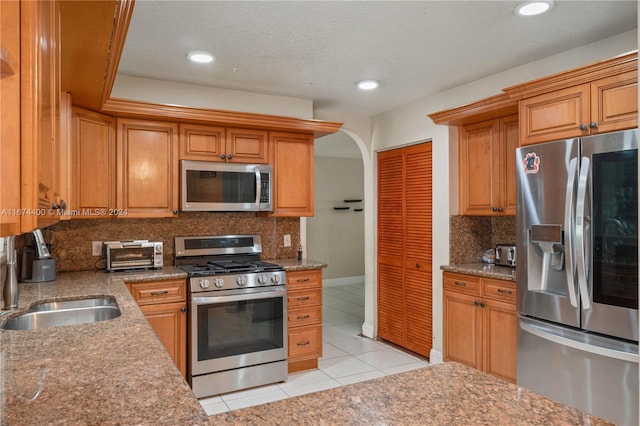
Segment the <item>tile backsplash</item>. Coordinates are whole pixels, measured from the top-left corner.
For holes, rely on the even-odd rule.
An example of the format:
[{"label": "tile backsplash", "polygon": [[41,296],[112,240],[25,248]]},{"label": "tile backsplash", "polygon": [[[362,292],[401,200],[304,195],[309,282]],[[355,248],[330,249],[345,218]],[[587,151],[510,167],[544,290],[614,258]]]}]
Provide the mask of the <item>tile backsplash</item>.
[{"label": "tile backsplash", "polygon": [[458,264],[477,263],[482,261],[482,255],[488,248],[494,248],[496,244],[507,243],[515,243],[516,236],[515,217],[510,216],[500,217],[476,216],[450,216],[450,264]]},{"label": "tile backsplash", "polygon": [[[97,268],[104,268],[105,262],[98,257],[92,256],[92,241],[106,241],[140,239],[147,239],[151,241],[162,241],[164,245],[164,265],[174,265],[174,236],[254,234],[259,234],[262,238],[262,259],[280,259],[296,257],[300,238],[300,218],[271,218],[259,216],[255,213],[225,213],[191,212],[181,214],[175,218],[153,219],[85,219],[64,221],[42,230],[46,242],[51,245],[51,254],[56,260],[56,271],[70,271],[91,270]],[[23,246],[33,242],[32,234],[24,234],[15,240],[19,258]],[[283,237],[286,233],[291,235],[291,247],[283,247]],[[0,251],[0,267],[7,258]]]}]

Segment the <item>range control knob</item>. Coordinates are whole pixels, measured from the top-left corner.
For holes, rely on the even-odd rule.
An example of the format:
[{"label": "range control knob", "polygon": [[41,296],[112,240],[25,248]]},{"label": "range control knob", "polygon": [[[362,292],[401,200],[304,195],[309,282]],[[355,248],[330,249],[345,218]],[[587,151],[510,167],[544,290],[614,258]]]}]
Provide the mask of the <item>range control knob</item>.
[{"label": "range control knob", "polygon": [[247,277],[241,275],[236,278],[236,283],[238,287],[244,287],[247,283]]},{"label": "range control knob", "polygon": [[263,285],[266,283],[266,276],[264,275],[258,275],[257,280],[258,284]]},{"label": "range control knob", "polygon": [[274,274],[273,276],[272,274],[271,281],[272,283],[277,284],[280,282],[280,276],[276,274]]},{"label": "range control knob", "polygon": [[216,288],[220,288],[224,286],[224,280],[221,278],[215,278],[214,280],[214,284]]},{"label": "range control knob", "polygon": [[210,283],[208,279],[199,279],[198,283],[200,288],[202,289],[206,289],[210,287]]}]

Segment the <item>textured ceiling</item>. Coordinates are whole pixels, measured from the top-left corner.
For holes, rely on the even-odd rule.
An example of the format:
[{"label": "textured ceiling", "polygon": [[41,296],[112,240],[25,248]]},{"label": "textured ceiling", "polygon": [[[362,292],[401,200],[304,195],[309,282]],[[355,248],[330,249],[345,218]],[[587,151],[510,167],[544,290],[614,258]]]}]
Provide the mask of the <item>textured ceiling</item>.
[{"label": "textured ceiling", "polygon": [[[575,1],[557,0],[552,13],[534,18],[518,18],[511,13],[518,1],[188,1],[163,1],[137,0],[119,68],[119,73],[136,76],[313,100],[316,107],[376,114],[443,90],[476,80],[485,76],[632,29],[637,27],[637,3],[633,1]],[[186,55],[189,50],[208,50],[218,59],[209,65],[188,63]],[[358,92],[353,83],[364,78],[380,79],[382,86],[376,92]]]}]

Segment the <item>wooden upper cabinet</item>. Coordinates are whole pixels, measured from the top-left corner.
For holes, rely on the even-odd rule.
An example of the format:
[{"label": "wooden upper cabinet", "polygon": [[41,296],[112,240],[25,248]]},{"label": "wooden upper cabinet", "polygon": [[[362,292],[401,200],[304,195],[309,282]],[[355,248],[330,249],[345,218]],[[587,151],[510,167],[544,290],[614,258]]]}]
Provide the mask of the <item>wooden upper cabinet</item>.
[{"label": "wooden upper cabinet", "polygon": [[273,166],[273,211],[272,216],[313,216],[314,212],[314,140],[312,134],[277,132],[269,132],[269,142],[270,156]]},{"label": "wooden upper cabinet", "polygon": [[179,179],[178,170],[178,125],[173,123],[150,121],[125,118],[117,118],[117,186],[118,190],[117,199],[118,214],[123,217],[171,217],[178,214],[178,183]]},{"label": "wooden upper cabinet", "polygon": [[37,227],[44,227],[58,222],[60,216],[58,208],[61,204],[60,169],[60,124],[60,10],[59,3],[55,1],[45,2],[20,2],[20,74],[21,88],[19,105],[21,126],[19,139],[21,155],[20,165],[21,171],[20,182],[21,196],[21,232],[28,232]]},{"label": "wooden upper cabinet", "polygon": [[637,77],[637,52],[551,76],[505,89],[512,98],[519,100],[520,127],[521,145],[525,145],[627,129],[637,127],[638,96]]},{"label": "wooden upper cabinet", "polygon": [[460,187],[460,210],[462,215],[515,215],[516,202],[515,165],[515,150],[518,146],[518,115],[514,115],[507,117],[499,118],[461,126],[459,130],[459,165]]},{"label": "wooden upper cabinet", "polygon": [[591,93],[591,122],[597,126],[591,130],[591,134],[615,131],[638,127],[638,80],[637,71],[633,71],[606,78],[600,79],[591,83],[590,87]]},{"label": "wooden upper cabinet", "polygon": [[21,217],[18,213],[21,207],[20,198],[20,116],[20,42],[20,2],[4,2],[0,3],[0,38],[4,52],[1,59],[2,72],[0,76],[0,124],[0,156],[2,163],[0,170],[0,180],[3,184],[0,194],[0,237],[2,237],[21,234]]},{"label": "wooden upper cabinet", "polygon": [[250,129],[230,128],[193,124],[180,124],[180,159],[207,161],[266,164],[268,159],[267,131]]},{"label": "wooden upper cabinet", "polygon": [[180,150],[179,159],[207,161],[220,161],[224,162],[226,158],[225,151],[225,129],[220,127],[192,124],[179,124],[179,130],[180,134],[179,139]]},{"label": "wooden upper cabinet", "polygon": [[226,147],[227,161],[241,163],[264,164],[268,164],[268,132],[263,130],[246,129],[236,128],[226,128]]},{"label": "wooden upper cabinet", "polygon": [[80,108],[74,107],[72,118],[72,138],[71,151],[72,167],[71,180],[73,184],[71,201],[68,206],[72,218],[105,218],[112,217],[111,213],[115,212],[116,204],[116,160],[115,119],[110,116]]}]

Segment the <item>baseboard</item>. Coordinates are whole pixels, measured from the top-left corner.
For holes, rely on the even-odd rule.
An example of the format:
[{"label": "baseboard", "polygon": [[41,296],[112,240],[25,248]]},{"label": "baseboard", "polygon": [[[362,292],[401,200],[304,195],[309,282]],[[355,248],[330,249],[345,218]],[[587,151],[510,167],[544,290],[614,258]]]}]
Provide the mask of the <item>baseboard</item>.
[{"label": "baseboard", "polygon": [[441,352],[432,348],[430,352],[429,363],[433,365],[443,363],[443,359],[442,354]]},{"label": "baseboard", "polygon": [[328,279],[323,279],[323,287],[332,287],[353,284],[364,283],[365,279],[364,275],[359,276],[345,277],[340,278]]},{"label": "baseboard", "polygon": [[362,334],[366,337],[373,339],[375,338],[373,325],[370,324],[365,322],[362,326]]}]

